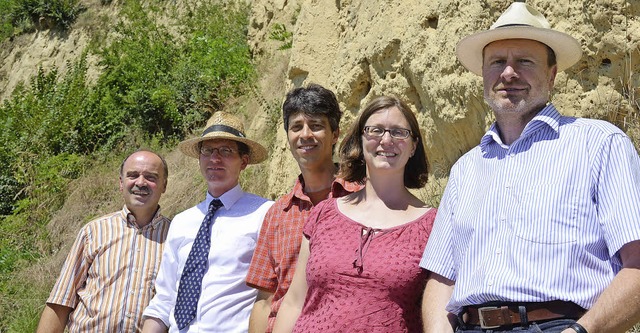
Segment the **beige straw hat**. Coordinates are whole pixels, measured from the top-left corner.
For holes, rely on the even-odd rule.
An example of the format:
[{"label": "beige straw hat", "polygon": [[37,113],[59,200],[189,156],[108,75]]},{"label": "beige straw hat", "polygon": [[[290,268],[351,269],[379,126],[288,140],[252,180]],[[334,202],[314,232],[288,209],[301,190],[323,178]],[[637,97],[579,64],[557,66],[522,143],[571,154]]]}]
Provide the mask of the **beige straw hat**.
[{"label": "beige straw hat", "polygon": [[178,146],[181,151],[188,156],[196,158],[200,157],[199,147],[199,143],[207,140],[220,139],[234,140],[245,144],[250,148],[249,157],[249,164],[256,164],[265,160],[268,154],[266,149],[262,145],[257,142],[247,138],[244,133],[244,127],[242,121],[235,116],[222,111],[217,111],[209,119],[203,132],[200,137],[190,139],[180,142]]},{"label": "beige straw hat", "polygon": [[508,39],[526,39],[538,41],[547,45],[555,52],[557,61],[558,71],[562,71],[570,67],[580,60],[582,53],[581,45],[578,41],[569,35],[555,30],[550,29],[550,24],[543,15],[534,8],[522,2],[514,2],[509,7],[488,30],[468,36],[459,41],[456,48],[456,54],[460,62],[470,71],[478,75],[482,75],[483,51],[484,47],[494,41]]}]

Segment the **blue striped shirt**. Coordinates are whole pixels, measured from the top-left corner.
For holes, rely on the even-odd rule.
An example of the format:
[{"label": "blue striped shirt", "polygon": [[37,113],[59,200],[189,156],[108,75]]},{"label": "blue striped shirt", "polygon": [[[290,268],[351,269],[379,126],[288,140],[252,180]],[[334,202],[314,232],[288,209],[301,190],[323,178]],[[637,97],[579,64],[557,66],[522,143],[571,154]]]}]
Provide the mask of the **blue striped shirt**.
[{"label": "blue striped shirt", "polygon": [[622,267],[618,251],[624,244],[640,238],[640,158],[627,136],[615,126],[604,121],[561,116],[552,104],[548,104],[525,128],[519,139],[509,146],[502,143],[495,123],[481,140],[480,144],[459,159],[453,167],[436,219],[435,225],[419,266],[455,281],[455,289],[446,310],[457,314],[463,306],[481,304],[494,301],[535,302],[558,300],[572,301],[588,310]]}]

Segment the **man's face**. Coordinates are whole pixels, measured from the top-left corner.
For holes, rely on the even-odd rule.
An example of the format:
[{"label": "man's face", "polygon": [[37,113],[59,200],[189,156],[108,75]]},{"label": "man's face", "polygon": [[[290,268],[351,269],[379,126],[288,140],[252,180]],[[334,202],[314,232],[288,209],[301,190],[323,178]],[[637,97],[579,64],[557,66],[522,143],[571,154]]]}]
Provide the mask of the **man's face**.
[{"label": "man's face", "polygon": [[120,176],[120,190],[123,194],[124,200],[127,207],[135,216],[140,212],[152,213],[156,211],[161,195],[165,192],[166,188],[167,180],[164,175],[164,167],[162,161],[156,154],[145,151],[135,153],[128,157],[123,166],[122,172]]},{"label": "man's face", "polygon": [[314,165],[324,165],[332,162],[333,145],[337,142],[340,130],[332,131],[328,118],[322,115],[316,116],[310,116],[300,112],[290,116],[287,134],[290,150],[294,158],[300,166],[311,167]]},{"label": "man's face", "polygon": [[[200,153],[199,162],[201,172],[207,183],[209,193],[215,197],[219,197],[237,185],[239,180],[240,172],[245,169],[248,164],[249,159],[249,155],[239,155],[237,141],[222,139],[202,141],[202,150],[214,151],[210,156],[206,156]],[[218,149],[230,148],[233,152],[228,156],[223,156]]]},{"label": "man's face", "polygon": [[547,49],[545,45],[537,41],[522,39],[512,39],[496,41],[489,44],[484,48],[483,65],[484,99],[497,115],[508,113],[534,114],[548,102],[558,66],[549,67],[547,63]]}]

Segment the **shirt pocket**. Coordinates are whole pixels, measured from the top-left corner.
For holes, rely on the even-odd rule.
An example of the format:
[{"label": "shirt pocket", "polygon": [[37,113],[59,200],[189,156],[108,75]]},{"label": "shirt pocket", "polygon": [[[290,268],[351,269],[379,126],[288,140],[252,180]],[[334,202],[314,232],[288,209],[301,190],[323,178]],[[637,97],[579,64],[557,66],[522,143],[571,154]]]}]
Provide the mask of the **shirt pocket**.
[{"label": "shirt pocket", "polygon": [[216,261],[224,263],[228,261],[236,262],[238,264],[250,264],[256,244],[255,238],[250,235],[242,234],[233,234],[231,233],[226,235],[218,237],[212,241],[211,248],[212,255],[214,256]]},{"label": "shirt pocket", "polygon": [[514,189],[512,198],[515,198],[512,215],[511,224],[515,236],[523,240],[540,244],[562,244],[575,242],[578,236],[577,217],[578,206],[575,187],[570,184],[547,182],[521,189]]}]

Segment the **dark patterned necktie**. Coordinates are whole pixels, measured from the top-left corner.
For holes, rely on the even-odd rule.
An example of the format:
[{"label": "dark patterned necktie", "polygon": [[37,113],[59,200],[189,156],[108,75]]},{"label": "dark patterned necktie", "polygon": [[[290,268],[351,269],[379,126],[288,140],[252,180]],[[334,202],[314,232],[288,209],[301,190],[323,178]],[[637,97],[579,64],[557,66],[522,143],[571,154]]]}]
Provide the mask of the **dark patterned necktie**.
[{"label": "dark patterned necktie", "polygon": [[203,276],[208,266],[208,257],[210,246],[211,225],[214,219],[214,215],[219,208],[223,206],[220,200],[215,199],[210,203],[207,215],[202,222],[187,259],[180,279],[174,315],[179,329],[187,327],[192,320],[196,317],[197,305],[201,292]]}]

